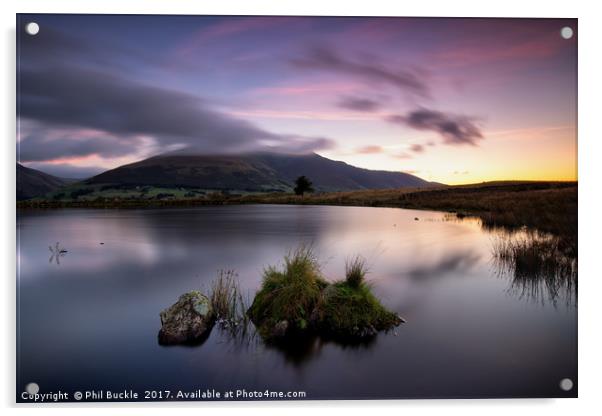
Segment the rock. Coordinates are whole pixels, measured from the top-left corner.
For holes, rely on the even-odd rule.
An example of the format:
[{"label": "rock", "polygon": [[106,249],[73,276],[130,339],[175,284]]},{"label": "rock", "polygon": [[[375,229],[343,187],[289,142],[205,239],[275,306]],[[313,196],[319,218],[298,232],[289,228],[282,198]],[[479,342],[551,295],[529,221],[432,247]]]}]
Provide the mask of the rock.
[{"label": "rock", "polygon": [[272,330],[272,336],[273,338],[277,338],[284,337],[285,336],[288,329],[289,325],[288,321],[284,320],[279,322],[275,325],[274,326]]},{"label": "rock", "polygon": [[198,291],[192,291],[182,295],[175,304],[160,313],[162,327],[158,335],[160,344],[167,345],[197,342],[201,341],[207,337],[215,322],[215,318],[209,298]]}]

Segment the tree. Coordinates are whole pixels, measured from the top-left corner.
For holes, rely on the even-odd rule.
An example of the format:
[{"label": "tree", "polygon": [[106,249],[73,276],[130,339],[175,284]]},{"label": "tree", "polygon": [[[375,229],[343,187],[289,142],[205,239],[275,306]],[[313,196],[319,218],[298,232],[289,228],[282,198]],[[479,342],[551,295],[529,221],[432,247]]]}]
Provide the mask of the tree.
[{"label": "tree", "polygon": [[295,184],[296,185],[294,189],[295,194],[303,196],[305,192],[306,192],[310,193],[315,191],[314,190],[312,186],[312,182],[305,176],[301,176],[296,179]]}]

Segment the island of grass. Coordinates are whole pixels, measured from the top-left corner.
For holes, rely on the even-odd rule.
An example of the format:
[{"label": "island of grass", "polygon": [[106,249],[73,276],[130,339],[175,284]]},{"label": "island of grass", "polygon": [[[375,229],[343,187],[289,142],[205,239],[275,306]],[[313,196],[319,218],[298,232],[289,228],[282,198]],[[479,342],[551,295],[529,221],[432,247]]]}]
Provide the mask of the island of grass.
[{"label": "island of grass", "polygon": [[248,313],[261,336],[268,341],[288,336],[300,336],[308,334],[316,334],[323,337],[345,340],[361,339],[375,336],[380,331],[387,331],[404,321],[396,314],[386,309],[371,292],[369,285],[365,282],[366,266],[362,258],[358,257],[347,263],[346,279],[335,283],[329,283],[322,277],[318,262],[310,247],[301,247],[285,256],[284,270],[269,266],[264,272],[262,287],[256,295]]}]

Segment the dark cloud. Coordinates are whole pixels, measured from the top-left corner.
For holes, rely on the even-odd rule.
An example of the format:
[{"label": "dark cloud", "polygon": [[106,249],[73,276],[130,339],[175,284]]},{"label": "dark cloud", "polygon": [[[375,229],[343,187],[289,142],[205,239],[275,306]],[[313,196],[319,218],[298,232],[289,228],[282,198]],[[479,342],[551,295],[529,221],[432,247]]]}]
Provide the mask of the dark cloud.
[{"label": "dark cloud", "polygon": [[[142,50],[127,47],[122,43],[117,43],[106,38],[102,40],[73,36],[68,33],[57,30],[48,25],[42,25],[40,35],[34,36],[25,35],[19,37],[19,67],[32,69],[52,65],[59,65],[69,62],[75,65],[93,68],[101,68],[106,72],[112,71],[119,72],[127,71],[129,67],[138,65],[142,63],[157,67],[162,66],[162,61],[156,56]],[[24,27],[19,30],[24,31]]]},{"label": "dark cloud", "polygon": [[[19,39],[19,56],[21,65],[34,65],[49,61],[58,62],[62,59],[71,58],[78,56],[89,56],[91,51],[88,45],[79,38],[66,35],[49,27],[44,26],[39,36],[22,35]],[[25,28],[20,28],[21,33],[25,31]],[[95,47],[94,50],[98,53],[99,48]]]},{"label": "dark cloud", "polygon": [[331,48],[323,46],[310,49],[304,57],[291,60],[292,64],[299,68],[323,70],[341,74],[355,76],[363,79],[369,81],[389,84],[407,93],[422,97],[429,97],[429,87],[423,81],[414,71],[406,70],[395,71],[391,69],[373,62],[368,63],[363,61],[350,60],[340,55]]},{"label": "dark cloud", "polygon": [[376,145],[367,145],[369,146],[365,146],[358,148],[357,148],[355,152],[359,154],[372,154],[381,153],[385,150],[380,146]]},{"label": "dark cloud", "polygon": [[20,125],[36,128],[22,128],[19,146],[19,159],[26,162],[95,155],[105,158],[135,156],[192,146],[200,152],[223,153],[269,149],[302,153],[333,147],[334,141],[321,137],[307,137],[296,134],[274,134],[246,121],[221,113],[200,97],[181,91],[144,84],[134,79],[129,68],[138,67],[143,63],[153,66],[159,65],[158,58],[140,50],[135,50],[96,39],[78,37],[44,25],[39,36],[21,36],[19,40],[18,94],[17,111]]},{"label": "dark cloud", "polygon": [[47,128],[39,128],[30,129],[22,127],[22,135],[18,145],[19,161],[26,162],[42,161],[67,157],[83,157],[93,155],[97,155],[104,158],[118,157],[136,152],[145,144],[142,139],[135,137],[124,139],[99,131],[91,132],[75,129],[67,129],[50,133]]},{"label": "dark cloud", "polygon": [[[322,46],[310,49],[306,55],[292,61],[295,67],[320,70],[352,76],[365,80],[394,86],[402,93],[409,93],[416,97],[425,98],[430,98],[430,89],[424,78],[413,71],[407,70],[394,71],[389,68],[370,61],[351,60],[329,47]],[[476,145],[478,140],[483,138],[483,134],[475,122],[475,118],[421,108],[419,108],[404,115],[396,114],[384,118],[389,122],[408,126],[414,129],[435,131],[442,136],[445,144],[458,145],[463,144]],[[383,103],[370,99],[350,97],[343,97],[337,104],[341,107],[357,111],[371,112],[382,107]],[[422,153],[426,148],[422,145],[414,145],[410,150],[415,153]],[[408,158],[412,155],[404,154],[395,157]],[[429,142],[428,146],[434,145]]]},{"label": "dark cloud", "polygon": [[267,147],[288,149],[292,152],[317,150],[334,146],[332,140],[325,138],[312,138],[296,135],[281,135],[268,132],[250,123],[221,113],[212,109],[198,97],[186,93],[143,84],[105,73],[76,67],[56,67],[51,69],[41,70],[20,69],[19,73],[20,91],[18,106],[18,117],[61,128],[83,128],[100,130],[107,133],[107,137],[97,140],[78,140],[73,143],[65,143],[53,149],[51,145],[35,149],[28,143],[39,145],[51,143],[47,138],[25,138],[22,147],[23,155],[33,160],[40,160],[44,151],[58,157],[62,146],[68,155],[100,154],[112,156],[134,148],[139,144],[140,136],[149,136],[156,140],[159,147],[177,145],[190,146],[212,152],[226,152],[248,151]]},{"label": "dark cloud", "polygon": [[319,150],[331,149],[335,147],[334,141],[331,139],[323,137],[312,137],[296,135],[275,135],[275,139],[261,144],[257,144],[248,150],[267,150],[276,152],[287,153],[304,154]]},{"label": "dark cloud", "polygon": [[405,115],[392,115],[387,117],[386,120],[392,123],[405,125],[418,130],[428,130],[437,132],[443,137],[446,144],[457,145],[465,144],[476,145],[478,140],[484,138],[479,128],[474,122],[474,118],[461,116],[422,108],[417,110],[412,111]]},{"label": "dark cloud", "polygon": [[338,103],[338,106],[344,108],[356,111],[365,112],[371,112],[375,111],[380,108],[380,103],[374,100],[365,98],[349,97],[342,97]]}]

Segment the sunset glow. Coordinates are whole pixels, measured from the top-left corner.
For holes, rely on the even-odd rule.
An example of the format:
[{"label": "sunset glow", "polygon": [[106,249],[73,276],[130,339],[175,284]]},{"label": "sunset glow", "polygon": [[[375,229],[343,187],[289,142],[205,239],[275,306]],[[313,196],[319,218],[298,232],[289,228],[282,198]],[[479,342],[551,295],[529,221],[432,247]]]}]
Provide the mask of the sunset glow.
[{"label": "sunset glow", "polygon": [[[313,152],[363,168],[408,172],[430,181],[455,184],[497,180],[577,180],[576,86],[577,20],[568,19],[469,19],[139,16],[134,19],[122,16],[94,16],[42,15],[34,17],[42,29],[36,37],[19,34],[20,85],[18,158],[24,165],[62,176],[84,177],[159,153],[189,147],[212,153],[256,150],[267,145],[299,152]],[[567,25],[575,31],[572,39],[562,39],[559,31]]]}]

